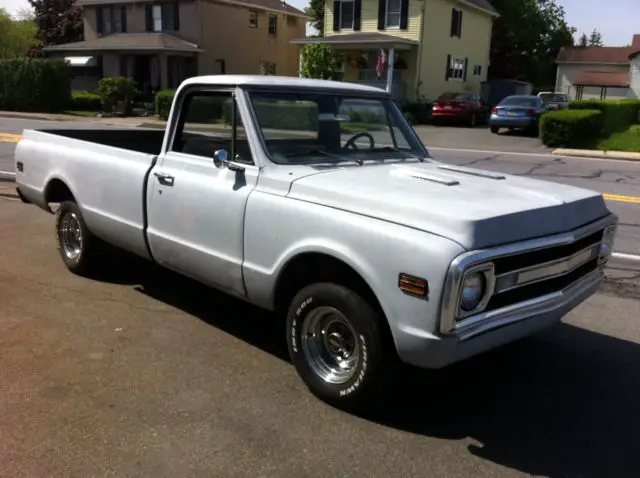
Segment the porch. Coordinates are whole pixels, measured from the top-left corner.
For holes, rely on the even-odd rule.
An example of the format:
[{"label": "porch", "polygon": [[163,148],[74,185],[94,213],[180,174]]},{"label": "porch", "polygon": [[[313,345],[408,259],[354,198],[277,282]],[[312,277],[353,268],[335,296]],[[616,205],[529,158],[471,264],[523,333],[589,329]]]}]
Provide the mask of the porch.
[{"label": "porch", "polygon": [[[403,104],[411,99],[411,90],[415,85],[415,80],[417,73],[417,41],[380,33],[356,33],[320,37],[308,37],[291,41],[292,44],[304,45],[313,44],[325,44],[341,55],[343,60],[341,69],[335,73],[334,80],[363,84],[388,90],[398,103]],[[385,52],[387,60],[387,65],[382,75],[378,76],[376,68],[381,50]]]},{"label": "porch", "polygon": [[141,96],[147,97],[157,90],[177,87],[183,79],[197,75],[197,54],[202,51],[196,45],[164,33],[154,33],[150,34],[119,34],[111,35],[94,40],[58,45],[44,49],[49,57],[65,59],[70,63],[72,70],[72,90],[95,90],[100,79],[104,77],[125,76],[134,79]]}]

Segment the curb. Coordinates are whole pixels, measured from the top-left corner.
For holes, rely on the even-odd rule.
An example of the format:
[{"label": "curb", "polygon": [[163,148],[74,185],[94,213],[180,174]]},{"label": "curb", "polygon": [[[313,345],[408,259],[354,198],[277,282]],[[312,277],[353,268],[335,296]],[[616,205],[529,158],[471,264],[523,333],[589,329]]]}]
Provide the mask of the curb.
[{"label": "curb", "polygon": [[596,158],[609,159],[631,161],[640,161],[640,153],[617,151],[582,150],[576,149],[569,149],[559,148],[553,150],[550,154],[560,156],[577,157]]},{"label": "curb", "polygon": [[140,127],[146,122],[142,121],[136,123],[124,124],[112,118],[104,118],[75,116],[55,117],[44,115],[30,115],[18,113],[0,113],[0,118],[19,119],[23,120],[40,121],[63,122],[74,122],[92,124],[96,124],[108,126],[125,127]]}]

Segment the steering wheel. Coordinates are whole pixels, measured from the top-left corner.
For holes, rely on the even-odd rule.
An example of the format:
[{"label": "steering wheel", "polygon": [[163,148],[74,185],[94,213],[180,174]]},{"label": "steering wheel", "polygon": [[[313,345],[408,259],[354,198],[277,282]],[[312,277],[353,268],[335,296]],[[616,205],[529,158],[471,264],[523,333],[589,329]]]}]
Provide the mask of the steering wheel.
[{"label": "steering wheel", "polygon": [[370,144],[369,149],[373,149],[375,144],[375,140],[371,134],[367,132],[359,132],[346,141],[344,148],[345,149],[352,147],[352,149],[359,150],[355,143],[359,138],[364,137],[368,138]]}]

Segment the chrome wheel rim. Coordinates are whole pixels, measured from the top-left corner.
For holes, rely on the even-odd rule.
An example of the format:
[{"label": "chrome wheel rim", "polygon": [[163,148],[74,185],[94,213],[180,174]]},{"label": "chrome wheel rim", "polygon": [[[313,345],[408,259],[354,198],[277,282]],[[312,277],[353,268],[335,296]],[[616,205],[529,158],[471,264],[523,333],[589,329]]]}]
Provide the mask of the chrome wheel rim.
[{"label": "chrome wheel rim", "polygon": [[80,256],[82,249],[82,234],[79,220],[75,213],[71,212],[67,212],[63,214],[60,222],[59,231],[60,242],[65,256],[71,260],[75,260]]},{"label": "chrome wheel rim", "polygon": [[332,307],[323,306],[312,310],[303,322],[301,330],[301,345],[307,362],[315,374],[327,383],[336,384],[342,384],[348,381],[354,376],[360,362],[360,348],[355,331],[345,316],[339,311]]}]

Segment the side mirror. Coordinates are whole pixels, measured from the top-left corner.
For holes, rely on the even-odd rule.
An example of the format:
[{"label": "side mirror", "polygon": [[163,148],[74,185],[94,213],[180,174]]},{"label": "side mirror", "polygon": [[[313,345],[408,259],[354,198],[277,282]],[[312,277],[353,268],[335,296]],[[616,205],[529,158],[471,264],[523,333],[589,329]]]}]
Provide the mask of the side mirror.
[{"label": "side mirror", "polygon": [[229,160],[229,155],[227,150],[221,149],[215,151],[213,157],[214,166],[217,168],[227,167],[230,170],[238,172],[246,171],[244,167]]}]

